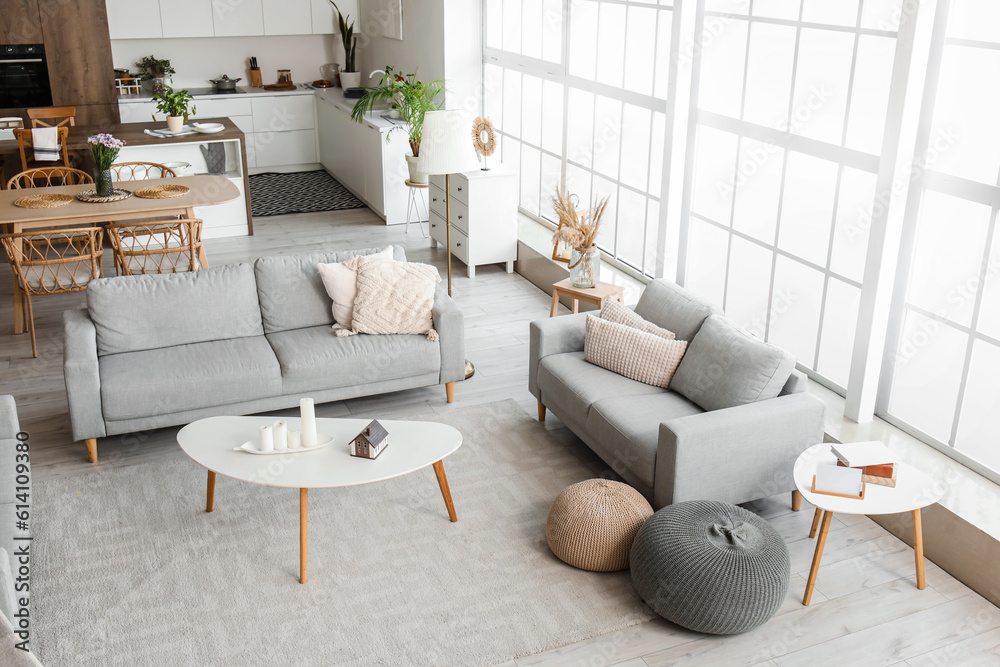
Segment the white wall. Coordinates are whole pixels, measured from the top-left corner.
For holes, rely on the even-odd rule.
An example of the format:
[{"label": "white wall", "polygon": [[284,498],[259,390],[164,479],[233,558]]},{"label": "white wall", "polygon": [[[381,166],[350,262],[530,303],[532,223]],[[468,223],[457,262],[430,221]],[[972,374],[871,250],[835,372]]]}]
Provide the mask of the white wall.
[{"label": "white wall", "polygon": [[248,57],[257,56],[264,84],[274,83],[277,79],[277,69],[290,69],[294,81],[298,83],[310,82],[320,78],[320,68],[324,63],[343,61],[343,51],[339,35],[297,35],[291,36],[215,37],[200,38],[115,40],[111,41],[114,66],[136,70],[134,63],[144,56],[152,54],[159,58],[169,58],[177,73],[173,77],[175,87],[211,87],[210,80],[227,73],[232,78],[241,77],[240,86],[248,86]]},{"label": "white wall", "polygon": [[361,34],[358,50],[359,66],[363,74],[362,85],[368,85],[366,80],[371,71],[390,65],[406,73],[416,72],[421,80],[445,79],[447,87],[446,107],[450,109],[463,109],[470,120],[481,112],[481,85],[482,59],[481,36],[481,3],[474,0],[403,0],[403,41],[382,37],[382,20],[386,0],[359,0],[360,16],[355,29]]}]

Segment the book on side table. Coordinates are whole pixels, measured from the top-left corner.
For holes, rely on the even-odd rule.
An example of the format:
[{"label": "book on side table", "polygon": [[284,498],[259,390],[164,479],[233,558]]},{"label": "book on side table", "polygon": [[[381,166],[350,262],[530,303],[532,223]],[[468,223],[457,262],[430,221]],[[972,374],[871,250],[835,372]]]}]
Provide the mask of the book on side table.
[{"label": "book on side table", "polygon": [[838,443],[831,446],[831,450],[838,459],[837,465],[842,467],[857,468],[861,469],[863,482],[892,487],[896,487],[896,465],[899,461],[898,455],[879,441],[868,441],[852,443]]}]

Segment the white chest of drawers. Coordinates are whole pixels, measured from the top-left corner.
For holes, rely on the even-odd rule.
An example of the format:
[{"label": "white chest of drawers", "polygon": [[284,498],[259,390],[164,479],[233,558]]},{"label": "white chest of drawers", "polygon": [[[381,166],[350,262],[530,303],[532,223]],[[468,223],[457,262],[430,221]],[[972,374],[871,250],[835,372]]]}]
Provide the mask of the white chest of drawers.
[{"label": "white chest of drawers", "polygon": [[[487,171],[477,170],[450,175],[451,201],[451,251],[454,256],[467,264],[469,277],[473,279],[477,265],[505,262],[507,272],[512,273],[517,254],[517,214],[518,174],[509,168],[498,166]],[[445,188],[445,176],[430,176],[429,200],[430,210],[430,235],[433,243],[447,244]]]}]

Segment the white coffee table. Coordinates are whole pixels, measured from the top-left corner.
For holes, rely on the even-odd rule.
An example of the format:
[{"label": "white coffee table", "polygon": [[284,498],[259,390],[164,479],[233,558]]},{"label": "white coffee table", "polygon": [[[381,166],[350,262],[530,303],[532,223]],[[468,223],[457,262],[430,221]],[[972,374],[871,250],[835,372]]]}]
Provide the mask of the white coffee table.
[{"label": "white coffee table", "polygon": [[[934,483],[933,479],[910,465],[903,463],[896,464],[897,476],[897,487],[890,487],[873,484],[865,484],[865,499],[854,499],[815,493],[811,491],[813,478],[818,462],[836,462],[836,457],[831,451],[830,444],[819,444],[811,447],[800,455],[794,465],[793,475],[797,488],[804,498],[817,507],[809,537],[816,537],[817,525],[821,527],[803,599],[803,605],[809,605],[831,520],[834,513],[865,515],[896,514],[906,512],[912,512],[917,585],[922,591],[925,587],[921,509],[938,501],[943,496],[943,486]],[[820,526],[820,512],[823,520]]]},{"label": "white coffee table", "polygon": [[[379,420],[389,433],[389,445],[374,461],[350,456],[349,443],[372,420],[366,419],[317,419],[317,430],[320,435],[333,436],[333,442],[318,450],[296,454],[256,455],[232,450],[247,441],[257,441],[259,427],[276,421],[273,417],[233,417],[203,418],[184,427],[177,434],[178,445],[196,462],[208,469],[207,512],[213,512],[216,474],[268,486],[300,489],[300,583],[307,582],[307,526],[308,489],[348,486],[378,482],[433,466],[451,521],[457,520],[442,460],[460,447],[463,437],[457,429],[441,423],[413,421]],[[284,418],[290,430],[301,430],[301,419]]]}]

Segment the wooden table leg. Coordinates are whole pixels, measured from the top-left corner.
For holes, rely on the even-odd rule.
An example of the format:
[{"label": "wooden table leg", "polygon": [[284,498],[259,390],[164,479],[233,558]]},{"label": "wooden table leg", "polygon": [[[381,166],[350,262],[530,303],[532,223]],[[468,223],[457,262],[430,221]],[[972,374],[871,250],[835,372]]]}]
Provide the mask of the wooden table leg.
[{"label": "wooden table leg", "polygon": [[457,522],[457,517],[442,461],[438,461],[433,464],[434,469],[450,518],[451,522]]},{"label": "wooden table leg", "polygon": [[550,313],[550,317],[554,317],[558,314],[559,300],[559,294],[558,290],[554,288],[553,293],[551,306]]},{"label": "wooden table leg", "polygon": [[300,488],[300,583],[303,584],[307,582],[307,544],[308,522],[308,488]]},{"label": "wooden table leg", "polygon": [[916,566],[917,589],[924,590],[925,588],[924,554],[923,551],[922,526],[922,520],[921,509],[912,510],[914,546]]},{"label": "wooden table leg", "polygon": [[819,535],[807,583],[803,600],[803,605],[809,605],[811,598],[828,532],[833,513],[829,511],[825,511],[823,517]]},{"label": "wooden table leg", "polygon": [[817,529],[819,525],[822,512],[822,509],[816,508],[812,524],[809,535],[809,538],[812,538],[816,536]]},{"label": "wooden table leg", "polygon": [[214,508],[214,498],[216,477],[216,473],[212,471],[208,471],[207,486],[207,499],[206,512],[212,512]]},{"label": "wooden table leg", "polygon": [[576,315],[579,311],[579,300],[577,299],[573,299],[572,302],[572,313]]}]

